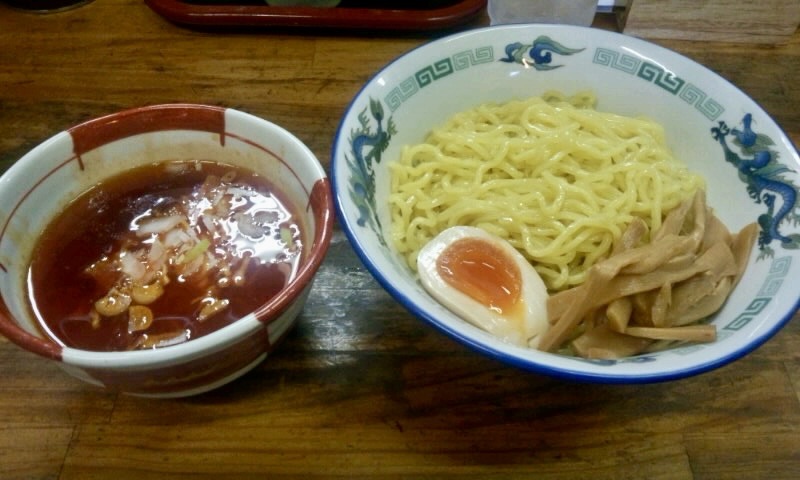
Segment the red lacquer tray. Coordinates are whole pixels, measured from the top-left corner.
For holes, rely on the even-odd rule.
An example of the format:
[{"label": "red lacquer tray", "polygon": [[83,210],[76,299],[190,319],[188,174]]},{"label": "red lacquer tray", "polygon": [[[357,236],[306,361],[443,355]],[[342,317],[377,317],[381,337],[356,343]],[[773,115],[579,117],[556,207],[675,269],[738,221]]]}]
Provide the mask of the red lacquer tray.
[{"label": "red lacquer tray", "polygon": [[339,6],[330,8],[310,7],[282,7],[270,6],[263,0],[145,0],[146,4],[157,13],[171,21],[188,26],[227,27],[243,26],[250,27],[295,27],[354,30],[430,31],[455,27],[473,20],[481,14],[486,6],[487,0],[342,0]]}]

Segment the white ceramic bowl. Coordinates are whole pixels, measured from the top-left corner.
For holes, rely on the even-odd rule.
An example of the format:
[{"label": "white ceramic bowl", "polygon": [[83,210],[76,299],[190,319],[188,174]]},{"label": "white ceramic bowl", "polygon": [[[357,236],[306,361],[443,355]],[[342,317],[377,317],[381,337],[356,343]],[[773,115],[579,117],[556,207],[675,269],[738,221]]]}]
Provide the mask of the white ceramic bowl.
[{"label": "white ceramic bowl", "polygon": [[[476,350],[513,365],[541,373],[576,380],[615,383],[653,382],[684,377],[719,367],[750,352],[776,333],[797,311],[800,268],[797,216],[800,211],[798,193],[800,162],[796,148],[765,111],[740,90],[710,70],[678,54],[639,39],[596,29],[572,26],[527,24],[490,27],[452,35],[426,44],[393,61],[373,77],[356,96],[342,119],[332,153],[331,173],[338,214],[346,234],[366,267],[401,304],[420,318]],[[663,124],[673,153],[708,180],[708,202],[732,231],[757,220],[776,225],[778,231],[762,231],[763,244],[754,249],[745,275],[721,311],[712,318],[719,334],[715,343],[688,346],[619,360],[586,360],[507,345],[450,313],[425,292],[418,280],[393,248],[388,232],[390,221],[387,200],[389,181],[388,164],[398,159],[401,145],[421,142],[429,131],[455,113],[488,101],[501,101],[538,95],[554,89],[568,94],[592,89],[599,99],[597,109],[631,116],[646,115]],[[751,128],[769,142],[768,152],[785,170],[770,177],[746,162],[754,156],[735,143],[732,128],[744,129],[745,117],[752,119]],[[741,159],[740,168],[726,161],[726,148],[731,159]],[[786,244],[773,237],[776,232],[792,240]],[[769,195],[776,199],[773,210],[764,203]]]},{"label": "white ceramic bowl", "polygon": [[[145,107],[117,113],[78,125],[47,140],[16,162],[0,179],[0,265],[0,333],[27,350],[56,361],[69,373],[88,382],[131,394],[168,397],[189,395],[206,391],[231,381],[257,365],[292,326],[310,290],[313,278],[329,246],[332,231],[333,207],[329,180],[314,154],[292,134],[277,125],[243,112],[211,106],[177,104]],[[152,350],[123,352],[97,352],[64,347],[41,333],[26,298],[25,279],[37,233],[73,198],[100,180],[137,166],[161,160],[180,159],[213,159],[249,168],[279,185],[289,201],[301,209],[302,225],[307,233],[305,257],[295,278],[273,298],[256,311],[217,331],[181,344]]]}]

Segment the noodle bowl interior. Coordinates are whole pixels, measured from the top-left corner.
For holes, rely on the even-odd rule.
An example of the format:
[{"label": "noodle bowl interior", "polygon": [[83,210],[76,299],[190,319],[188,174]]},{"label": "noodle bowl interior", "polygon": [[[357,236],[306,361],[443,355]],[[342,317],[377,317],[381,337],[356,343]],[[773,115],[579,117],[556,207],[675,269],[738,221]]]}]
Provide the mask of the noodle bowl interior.
[{"label": "noodle bowl interior", "polygon": [[177,344],[211,333],[252,312],[276,295],[295,275],[303,255],[303,235],[294,206],[267,179],[248,170],[210,161],[193,160],[164,162],[136,168],[100,183],[74,200],[46,228],[35,247],[28,280],[30,305],[43,330],[57,342],[72,347],[97,351],[147,349]]},{"label": "noodle bowl interior", "polygon": [[[548,92],[541,96],[499,104],[484,104],[457,114],[431,132],[423,143],[403,147],[399,160],[391,164],[390,206],[392,241],[413,271],[422,271],[419,252],[445,230],[462,226],[476,227],[511,245],[529,261],[547,287],[547,331],[523,338],[521,346],[598,358],[616,358],[670,346],[680,342],[714,340],[715,329],[704,320],[720,307],[741,276],[757,233],[753,224],[736,233],[730,233],[705,203],[705,180],[672,155],[662,126],[652,120],[596,111],[594,94],[585,92],[569,97],[557,92]],[[487,308],[486,320],[468,320],[489,331],[499,322],[514,320],[498,318],[497,309]],[[598,293],[605,285],[614,285],[613,291]],[[431,292],[434,297],[441,298],[443,292]],[[456,282],[443,288],[458,288]]]}]

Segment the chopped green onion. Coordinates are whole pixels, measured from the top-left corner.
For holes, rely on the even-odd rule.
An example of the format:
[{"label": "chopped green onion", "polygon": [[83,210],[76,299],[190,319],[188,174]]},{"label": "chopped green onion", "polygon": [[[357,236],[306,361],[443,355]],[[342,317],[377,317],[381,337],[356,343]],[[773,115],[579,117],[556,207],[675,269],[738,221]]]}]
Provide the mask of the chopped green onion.
[{"label": "chopped green onion", "polygon": [[189,263],[207,251],[209,247],[211,242],[207,239],[202,239],[189,250],[183,254],[181,259],[180,259],[179,263]]},{"label": "chopped green onion", "polygon": [[285,227],[281,227],[280,232],[281,239],[286,245],[290,246],[293,242],[292,233],[290,229]]}]

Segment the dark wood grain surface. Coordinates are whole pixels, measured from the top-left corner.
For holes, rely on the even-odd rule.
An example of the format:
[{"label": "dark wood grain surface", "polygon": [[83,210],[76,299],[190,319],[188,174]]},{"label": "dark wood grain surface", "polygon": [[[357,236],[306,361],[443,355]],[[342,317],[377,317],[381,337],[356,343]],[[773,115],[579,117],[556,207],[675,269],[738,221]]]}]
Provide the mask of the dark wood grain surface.
[{"label": "dark wood grain surface", "polygon": [[[58,367],[0,339],[0,479],[102,479],[387,478],[800,479],[800,322],[797,318],[757,351],[726,367],[686,380],[638,386],[582,385],[527,373],[475,354],[409,315],[377,284],[359,262],[341,231],[337,231],[308,303],[289,339],[264,363],[236,382],[204,395],[178,400],[146,400],[102,391],[66,376]],[[166,102],[198,102],[237,108],[271,120],[291,130],[312,149],[326,166],[339,118],[361,85],[380,67],[438,33],[365,34],[277,30],[219,31],[195,30],[172,24],[137,0],[96,0],[76,10],[44,15],[15,10],[0,3],[0,164],[5,168],[44,139],[83,120],[131,107]],[[800,32],[788,44],[776,46],[670,41],[658,42],[705,65],[732,81],[773,115],[797,145],[800,138]]]}]

